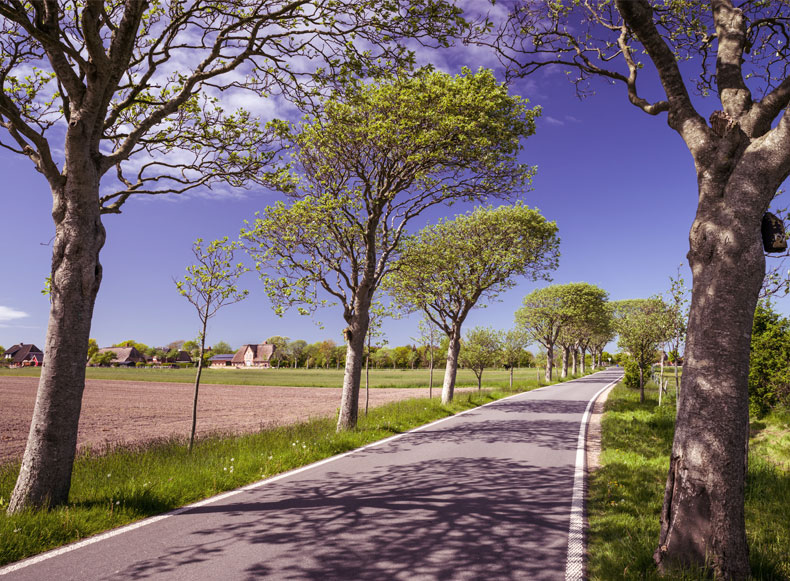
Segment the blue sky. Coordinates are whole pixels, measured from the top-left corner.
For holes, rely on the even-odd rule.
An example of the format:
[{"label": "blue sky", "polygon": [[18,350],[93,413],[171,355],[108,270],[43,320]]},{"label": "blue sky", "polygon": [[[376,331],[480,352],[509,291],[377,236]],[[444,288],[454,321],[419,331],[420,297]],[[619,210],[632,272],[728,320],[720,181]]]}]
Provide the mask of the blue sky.
[{"label": "blue sky", "polygon": [[[565,75],[547,72],[513,84],[512,91],[543,107],[536,134],[525,141],[521,160],[539,166],[533,189],[521,199],[558,224],[561,241],[560,268],[553,273],[553,283],[587,281],[606,289],[612,300],[645,297],[666,291],[680,263],[688,285],[692,282],[686,263],[688,233],[696,210],[696,178],[691,158],[682,141],[666,124],[666,116],[650,117],[628,103],[623,86],[596,85],[597,94],[580,102]],[[278,197],[259,188],[226,196],[204,191],[180,196],[134,198],[127,202],[121,215],[104,216],[108,239],[101,256],[105,275],[94,312],[91,335],[103,347],[129,338],[155,346],[196,337],[199,324],[193,307],[177,293],[172,279],[181,277],[192,260],[191,243],[197,238],[237,237],[243,221]],[[48,299],[40,293],[49,272],[52,235],[51,198],[48,185],[29,160],[0,149],[0,173],[3,177],[0,234],[3,252],[0,280],[0,345],[7,347],[20,341],[43,347],[48,315]],[[342,319],[337,308],[321,311],[315,319],[289,312],[282,318],[275,316],[256,276],[251,272],[241,283],[251,291],[247,301],[222,309],[209,325],[208,343],[223,340],[235,347],[278,334],[311,342],[330,338],[341,344]],[[509,329],[523,296],[544,282],[521,281],[515,288],[500,296],[500,300],[471,314],[464,328],[480,325]],[[417,333],[417,316],[385,323],[385,334],[391,345],[407,344]],[[443,69],[456,73],[462,64],[474,68],[493,64],[490,56],[474,51],[464,54],[463,61],[449,64],[437,55],[436,62]],[[456,206],[440,214],[450,216],[467,208]],[[779,311],[788,312],[784,301],[779,302]]]}]

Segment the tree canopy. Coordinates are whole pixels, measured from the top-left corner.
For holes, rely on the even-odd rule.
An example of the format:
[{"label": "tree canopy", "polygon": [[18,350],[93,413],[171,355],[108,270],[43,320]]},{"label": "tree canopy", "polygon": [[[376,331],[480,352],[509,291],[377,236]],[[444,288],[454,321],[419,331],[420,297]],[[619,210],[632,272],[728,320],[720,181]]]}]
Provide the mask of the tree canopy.
[{"label": "tree canopy", "polygon": [[533,134],[536,109],[529,109],[524,99],[513,95],[486,70],[475,72],[465,69],[458,76],[425,69],[413,73],[392,75],[367,84],[351,79],[342,91],[323,102],[321,110],[298,125],[280,127],[283,136],[289,143],[296,174],[286,190],[294,199],[267,207],[241,232],[277,313],[294,306],[304,315],[333,302],[340,303],[347,326],[344,331],[349,351],[338,430],[355,426],[364,342],[374,295],[407,233],[407,225],[429,207],[460,200],[510,199],[519,195],[529,184],[534,169],[515,160],[523,138]]},{"label": "tree canopy", "polygon": [[671,337],[673,315],[672,311],[660,297],[655,297],[648,299],[634,299],[618,301],[613,304],[614,318],[614,327],[618,335],[618,346],[629,354],[636,364],[639,370],[640,401],[644,403],[644,374],[654,364],[660,346]]},{"label": "tree canopy", "polygon": [[592,341],[607,331],[606,326],[610,316],[606,306],[607,292],[590,283],[569,283],[562,285],[552,285],[534,290],[524,297],[522,306],[515,314],[517,326],[532,340],[543,346],[546,350],[547,361],[545,375],[546,381],[551,381],[555,345],[563,346],[565,364],[571,347],[586,347]]},{"label": "tree canopy", "polygon": [[559,242],[556,223],[547,221],[537,210],[518,204],[512,206],[480,207],[470,212],[425,228],[407,240],[386,284],[387,289],[397,303],[407,310],[423,311],[450,339],[442,398],[446,402],[452,399],[462,325],[471,310],[495,298],[498,294],[514,285],[516,276],[525,276],[532,280],[547,279],[551,270],[557,268],[559,257]]},{"label": "tree canopy", "polygon": [[502,344],[500,334],[492,329],[478,326],[466,331],[459,355],[459,361],[463,366],[472,370],[478,381],[478,391],[482,388],[482,375],[485,369],[493,366],[500,362],[502,353]]}]

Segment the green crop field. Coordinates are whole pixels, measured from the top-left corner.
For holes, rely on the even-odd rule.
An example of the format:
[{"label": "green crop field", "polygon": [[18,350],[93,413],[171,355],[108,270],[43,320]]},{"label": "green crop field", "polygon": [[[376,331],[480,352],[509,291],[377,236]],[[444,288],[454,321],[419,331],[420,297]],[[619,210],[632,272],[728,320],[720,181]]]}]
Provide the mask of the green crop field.
[{"label": "green crop field", "polygon": [[[201,383],[209,384],[302,387],[342,387],[343,369],[284,369],[204,369],[201,378]],[[87,371],[87,379],[190,383],[194,382],[195,368],[178,369],[89,367]],[[371,369],[369,379],[371,388],[399,388],[428,387],[430,370]],[[514,370],[514,386],[523,387],[534,385],[538,377],[543,377],[543,369],[524,368]],[[501,368],[484,371],[483,384],[492,387],[508,387],[509,372]],[[0,378],[7,376],[38,376],[41,368],[30,368],[10,369],[0,368]],[[477,386],[477,379],[471,370],[459,369],[456,381],[458,387]],[[434,388],[441,389],[444,367],[434,370]],[[365,373],[363,369],[361,386],[365,386]]]}]

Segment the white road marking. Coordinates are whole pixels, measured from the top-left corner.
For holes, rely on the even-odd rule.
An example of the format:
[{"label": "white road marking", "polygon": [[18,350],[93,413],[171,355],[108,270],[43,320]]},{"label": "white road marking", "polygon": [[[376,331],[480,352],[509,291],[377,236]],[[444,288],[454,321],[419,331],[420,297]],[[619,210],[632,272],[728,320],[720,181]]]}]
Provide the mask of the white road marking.
[{"label": "white road marking", "polygon": [[529,392],[523,392],[478,406],[418,427],[403,433],[392,436],[329,458],[283,473],[268,478],[174,510],[164,514],[147,518],[131,524],[123,526],[23,560],[0,568],[0,577],[38,563],[134,530],[183,513],[189,510],[211,504],[234,496],[246,491],[254,490],[288,477],[346,457],[353,454],[393,441],[414,432],[420,431],[437,425],[448,420],[459,417],[468,413],[496,403],[502,402]]},{"label": "white road marking", "polygon": [[588,403],[581,422],[577,444],[577,451],[570,516],[565,581],[582,581],[584,577],[584,557],[585,553],[584,532],[585,492],[586,430],[592,407],[596,399],[607,389],[620,382],[620,377],[597,392]]}]

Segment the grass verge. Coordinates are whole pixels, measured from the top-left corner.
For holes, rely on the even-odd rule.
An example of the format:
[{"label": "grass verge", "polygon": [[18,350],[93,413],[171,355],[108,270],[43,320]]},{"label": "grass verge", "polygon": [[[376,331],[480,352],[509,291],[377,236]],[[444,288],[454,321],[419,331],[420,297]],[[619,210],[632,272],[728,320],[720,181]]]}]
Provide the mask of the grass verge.
[{"label": "grass verge", "polygon": [[[206,369],[202,371],[201,384],[279,386],[290,387],[342,387],[344,370],[326,369]],[[118,380],[148,382],[194,383],[195,368],[178,369],[90,367],[86,369],[87,379],[100,380]],[[428,387],[429,369],[370,369],[370,388],[401,388]],[[525,388],[534,386],[544,374],[542,369],[520,368],[514,371],[514,387]],[[484,385],[506,388],[509,384],[509,372],[502,369],[487,369],[483,375]],[[29,368],[14,369],[0,368],[0,377],[39,377],[41,368]],[[456,380],[456,387],[477,387],[477,379],[471,370],[459,368]],[[434,369],[434,387],[440,389],[444,371],[443,367]],[[363,370],[362,380],[363,388],[365,375]]]},{"label": "grass verge", "polygon": [[[601,466],[590,478],[588,492],[589,538],[588,549],[588,579],[593,580],[638,579],[652,580],[664,579],[657,574],[652,558],[659,534],[659,518],[666,480],[674,430],[675,400],[670,396],[659,409],[657,387],[650,382],[646,390],[646,402],[640,405],[638,391],[619,385],[609,394],[602,423],[602,443]],[[753,580],[790,580],[790,467],[790,415],[777,414],[753,423],[746,493],[746,520]],[[704,573],[686,572],[670,577],[674,579],[703,579]]]},{"label": "grass verge", "polygon": [[241,436],[217,436],[199,440],[190,456],[182,440],[167,440],[137,448],[120,448],[96,454],[89,450],[80,454],[75,464],[69,505],[48,511],[31,511],[9,517],[4,512],[19,470],[19,464],[0,466],[0,565],[15,561],[73,541],[179,507],[364,445],[515,393],[504,390],[485,390],[481,392],[457,394],[451,405],[443,407],[438,399],[411,399],[373,408],[367,417],[361,416],[356,430],[337,434],[333,418],[320,419]]}]

